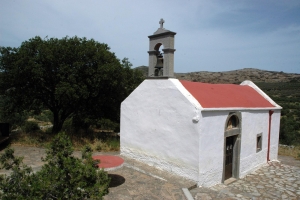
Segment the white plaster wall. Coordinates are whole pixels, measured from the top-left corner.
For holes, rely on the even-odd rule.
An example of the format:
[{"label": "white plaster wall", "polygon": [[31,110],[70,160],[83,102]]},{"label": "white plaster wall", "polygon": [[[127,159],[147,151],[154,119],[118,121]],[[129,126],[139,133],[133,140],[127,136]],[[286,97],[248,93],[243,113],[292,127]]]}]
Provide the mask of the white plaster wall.
[{"label": "white plaster wall", "polygon": [[[199,186],[211,186],[222,182],[223,172],[224,148],[224,132],[226,120],[230,112],[231,111],[202,111],[201,116],[200,130],[201,132],[199,140],[200,140],[199,147],[199,180],[198,182]],[[246,175],[267,163],[268,134],[269,120],[269,110],[260,110],[256,111],[252,110],[241,110],[242,123],[241,126],[241,136],[240,159],[240,167],[239,174],[240,178]],[[270,159],[277,159],[278,145],[279,122],[280,116],[280,111],[276,110],[272,116],[271,143]],[[256,153],[256,138],[258,133],[262,133],[262,150]]]},{"label": "white plaster wall", "polygon": [[184,94],[185,92],[178,89],[175,85],[181,85],[177,79],[147,79],[126,99],[121,103],[121,126],[120,130],[121,146],[121,154],[127,156],[134,158],[157,167],[177,174],[193,180],[198,180],[199,146],[199,123],[192,120],[197,116],[199,107],[192,104]]},{"label": "white plaster wall", "polygon": [[[276,108],[272,107],[270,107],[268,111],[267,109],[268,117],[269,115],[269,110],[273,110],[274,112],[272,116],[271,129],[270,148],[270,160],[277,160],[278,154],[279,134],[280,125],[280,121],[281,111],[282,107],[280,106],[275,102],[265,93],[251,81],[245,80],[247,81],[242,82],[241,85],[248,85],[253,88],[267,100]],[[267,149],[263,149],[263,151],[259,156],[261,157],[260,160],[263,160],[263,155],[267,153]],[[268,137],[264,136],[264,141],[263,145],[268,145]],[[252,163],[253,165],[258,166],[259,161]],[[265,122],[265,119],[263,123],[268,123],[270,122]],[[251,161],[251,158],[247,159]],[[246,174],[246,171],[245,173],[242,174]],[[269,116],[268,118],[268,120],[269,120]]]},{"label": "white plaster wall", "polygon": [[222,182],[224,151],[224,131],[225,123],[229,113],[229,111],[207,111],[202,113],[200,128],[201,129],[199,151],[200,156],[199,163],[199,176],[198,185],[208,187]]},{"label": "white plaster wall", "polygon": [[[267,162],[268,137],[269,123],[269,110],[261,110],[259,111],[246,111],[242,112],[242,129],[241,140],[240,163],[240,177],[243,177],[249,173],[255,170]],[[257,134],[262,133],[262,150],[256,153]]]},{"label": "white plaster wall", "polygon": [[279,140],[280,122],[281,110],[275,110],[272,116],[271,130],[270,147],[270,160],[277,160],[278,158],[278,148]]}]

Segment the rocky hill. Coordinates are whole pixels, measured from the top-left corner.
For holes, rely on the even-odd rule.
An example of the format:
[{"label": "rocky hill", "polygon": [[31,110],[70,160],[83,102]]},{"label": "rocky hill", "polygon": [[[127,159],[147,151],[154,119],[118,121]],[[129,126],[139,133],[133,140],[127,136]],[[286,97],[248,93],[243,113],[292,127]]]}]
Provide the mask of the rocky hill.
[{"label": "rocky hill", "polygon": [[[243,69],[230,71],[218,72],[212,72],[204,71],[185,73],[175,73],[175,77],[182,80],[187,80],[196,82],[215,83],[230,83],[239,84],[245,80],[250,80],[254,82],[276,83],[281,82],[300,82],[300,74],[279,72],[275,71],[269,71],[251,68],[245,68]],[[141,66],[136,68],[141,70],[146,78],[148,71],[148,66]]]}]

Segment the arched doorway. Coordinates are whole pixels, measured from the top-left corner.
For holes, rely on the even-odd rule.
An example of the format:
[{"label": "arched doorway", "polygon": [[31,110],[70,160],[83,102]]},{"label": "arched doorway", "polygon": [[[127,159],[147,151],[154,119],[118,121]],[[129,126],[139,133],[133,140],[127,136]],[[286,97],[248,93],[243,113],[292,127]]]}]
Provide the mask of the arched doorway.
[{"label": "arched doorway", "polygon": [[229,114],[226,120],[224,134],[224,151],[223,172],[223,182],[228,179],[231,178],[239,178],[239,173],[240,153],[240,149],[241,127],[241,116],[240,112],[235,112]]}]

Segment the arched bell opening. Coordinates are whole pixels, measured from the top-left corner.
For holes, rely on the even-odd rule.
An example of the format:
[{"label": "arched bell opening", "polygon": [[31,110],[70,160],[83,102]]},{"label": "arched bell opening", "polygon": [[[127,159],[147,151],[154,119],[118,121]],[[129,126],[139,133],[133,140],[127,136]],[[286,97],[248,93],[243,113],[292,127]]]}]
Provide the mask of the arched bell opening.
[{"label": "arched bell opening", "polygon": [[157,43],[154,48],[154,50],[159,51],[160,47],[163,46],[162,43]]},{"label": "arched bell opening", "polygon": [[154,67],[154,76],[163,76],[163,71],[164,61],[164,57],[162,51],[159,50],[163,49],[163,47],[162,43],[159,43],[155,45],[154,49],[156,52],[156,63]]}]

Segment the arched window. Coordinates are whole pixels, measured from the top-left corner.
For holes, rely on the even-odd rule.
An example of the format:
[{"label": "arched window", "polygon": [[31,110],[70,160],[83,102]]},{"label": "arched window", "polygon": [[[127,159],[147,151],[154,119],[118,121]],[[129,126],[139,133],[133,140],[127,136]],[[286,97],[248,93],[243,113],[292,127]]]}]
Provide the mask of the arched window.
[{"label": "arched window", "polygon": [[238,128],[239,124],[239,121],[237,116],[233,115],[229,118],[229,119],[227,123],[227,130],[235,128]]}]

